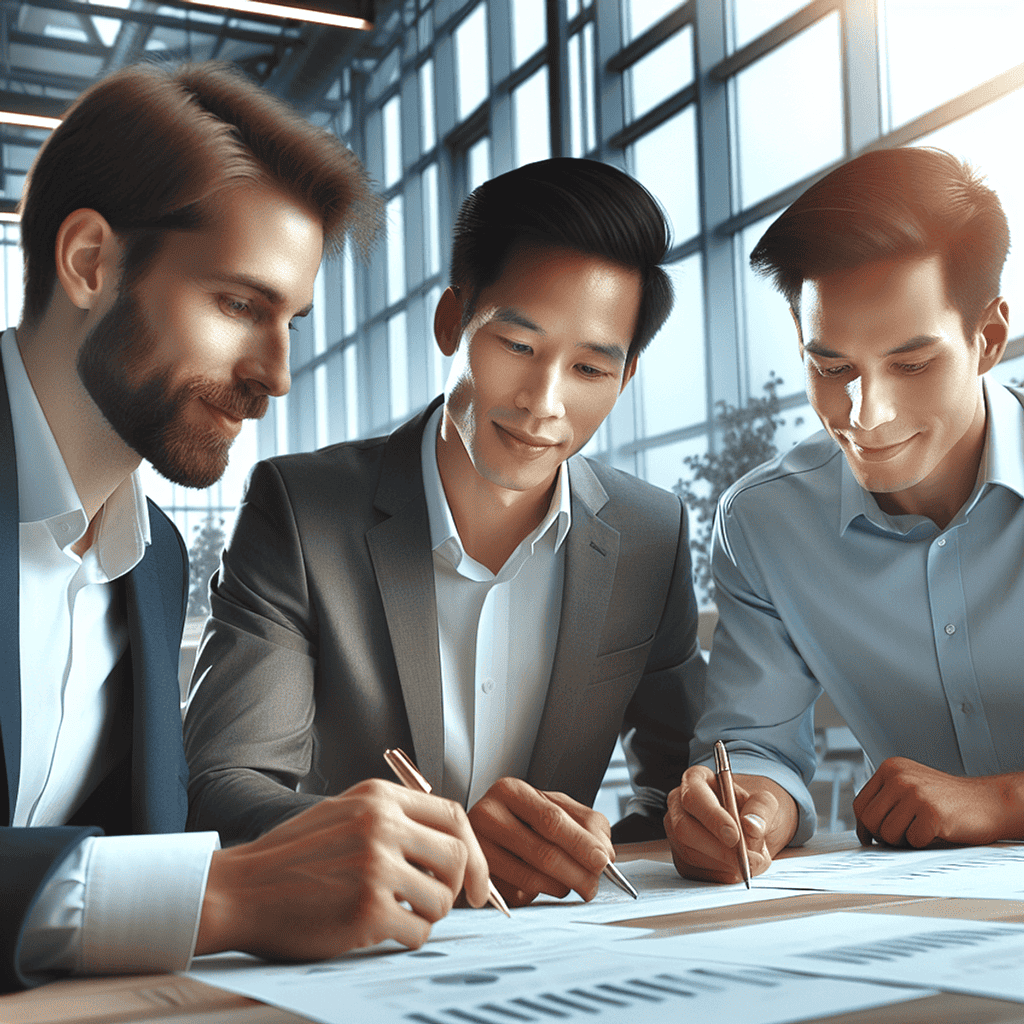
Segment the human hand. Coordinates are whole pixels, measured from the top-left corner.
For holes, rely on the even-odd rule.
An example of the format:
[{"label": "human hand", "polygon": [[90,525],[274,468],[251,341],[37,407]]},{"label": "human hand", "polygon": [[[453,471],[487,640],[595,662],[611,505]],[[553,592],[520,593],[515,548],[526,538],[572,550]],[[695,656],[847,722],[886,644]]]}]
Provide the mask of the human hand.
[{"label": "human hand", "polygon": [[[669,794],[665,826],[677,871],[684,877],[698,880],[731,883],[742,881],[738,860],[739,831],[732,817],[723,806],[716,776],[708,767],[698,765],[690,768],[683,774],[680,785]],[[776,782],[760,776],[733,774],[733,784],[747,848],[751,875],[761,874],[770,866],[773,856],[788,843],[795,833],[798,817],[795,801]]]},{"label": "human hand", "polygon": [[469,812],[469,819],[487,859],[493,881],[510,906],[525,906],[542,893],[561,898],[574,889],[586,902],[596,896],[601,872],[614,855],[607,818],[561,793],[540,791],[521,780],[504,777],[493,784]]},{"label": "human hand", "polygon": [[870,845],[873,840],[893,846],[923,847],[936,842],[973,845],[989,843],[1005,838],[1019,838],[1024,774],[1014,774],[967,778],[956,777],[903,757],[891,757],[884,761],[854,799],[853,808],[856,816],[858,837],[863,845]]},{"label": "human hand", "polygon": [[252,842],[218,851],[213,854],[200,923],[196,954],[235,948],[271,959],[306,960],[327,958],[390,938],[414,949],[426,942],[432,924],[447,914],[463,887],[471,904],[481,907],[488,897],[488,866],[463,809],[454,802],[410,790],[382,780],[369,779],[316,804]]}]

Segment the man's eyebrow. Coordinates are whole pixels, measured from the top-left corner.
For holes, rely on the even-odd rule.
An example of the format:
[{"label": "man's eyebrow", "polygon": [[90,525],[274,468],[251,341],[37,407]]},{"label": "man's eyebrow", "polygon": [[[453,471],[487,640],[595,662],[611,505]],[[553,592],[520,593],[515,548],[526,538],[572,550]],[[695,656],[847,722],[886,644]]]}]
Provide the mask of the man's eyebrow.
[{"label": "man's eyebrow", "polygon": [[[936,343],[941,339],[937,337],[924,335],[915,337],[887,351],[884,355],[889,356],[917,350]],[[805,351],[823,358],[838,359],[847,358],[844,354],[829,349],[816,340],[812,339],[804,347]]]},{"label": "man's eyebrow", "polygon": [[[264,281],[247,274],[228,274],[220,273],[213,278],[218,281],[249,288],[259,293],[273,306],[283,305],[284,299],[282,294]],[[312,310],[314,304],[310,303],[296,312],[293,316],[300,317],[308,315]]]},{"label": "man's eyebrow", "polygon": [[592,352],[606,357],[619,364],[625,364],[627,353],[621,346],[613,344],[602,344],[594,342],[586,342],[577,346],[577,348]]},{"label": "man's eyebrow", "polygon": [[542,335],[546,333],[542,328],[518,310],[510,307],[499,307],[492,316],[490,320],[517,326]]}]

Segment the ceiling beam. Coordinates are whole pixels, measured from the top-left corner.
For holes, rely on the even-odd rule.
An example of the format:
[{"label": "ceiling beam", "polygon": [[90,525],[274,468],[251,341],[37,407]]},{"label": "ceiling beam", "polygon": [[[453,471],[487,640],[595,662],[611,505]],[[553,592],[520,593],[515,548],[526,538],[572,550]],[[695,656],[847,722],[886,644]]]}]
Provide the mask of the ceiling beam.
[{"label": "ceiling beam", "polygon": [[0,109],[11,112],[35,116],[56,117],[61,117],[71,101],[47,96],[38,96],[7,90],[0,90]]}]

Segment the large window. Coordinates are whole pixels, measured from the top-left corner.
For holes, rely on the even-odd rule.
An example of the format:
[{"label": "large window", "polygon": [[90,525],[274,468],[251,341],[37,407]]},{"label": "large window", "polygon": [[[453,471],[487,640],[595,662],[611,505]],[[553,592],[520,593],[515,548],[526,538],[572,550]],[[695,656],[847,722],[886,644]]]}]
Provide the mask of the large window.
[{"label": "large window", "polygon": [[[228,476],[206,496],[156,484],[156,496],[174,509],[187,535],[211,512],[228,520],[250,462],[259,455],[387,432],[443,389],[449,363],[433,343],[432,314],[447,280],[451,223],[466,192],[491,176],[547,155],[589,156],[630,170],[657,196],[672,223],[673,247],[668,264],[677,297],[671,318],[640,360],[639,371],[586,453],[670,488],[688,472],[682,460],[718,444],[712,420],[717,401],[743,405],[776,374],[788,424],[778,439],[785,446],[816,428],[803,393],[803,370],[784,301],[748,269],[748,254],[766,227],[814,178],[872,145],[939,145],[976,163],[1002,198],[1015,235],[1024,223],[1024,198],[1015,128],[1024,121],[1024,67],[1017,41],[1024,32],[1024,5],[1001,0],[817,0],[806,4],[793,0],[607,0],[379,0],[377,27],[343,67],[316,116],[355,148],[384,192],[388,234],[365,265],[350,255],[325,267],[317,287],[317,313],[300,331],[293,351],[293,393],[236,444]],[[1013,252],[1003,284],[1013,311],[1024,288],[1024,256]],[[1024,378],[1024,343],[1016,333],[997,378]]]}]

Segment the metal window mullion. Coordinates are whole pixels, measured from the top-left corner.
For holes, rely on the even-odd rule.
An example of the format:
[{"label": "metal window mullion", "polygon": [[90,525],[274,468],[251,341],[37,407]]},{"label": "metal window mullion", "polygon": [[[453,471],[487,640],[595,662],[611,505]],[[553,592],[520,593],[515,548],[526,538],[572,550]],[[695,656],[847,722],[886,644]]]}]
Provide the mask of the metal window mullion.
[{"label": "metal window mullion", "polygon": [[[732,201],[730,113],[727,84],[712,76],[712,71],[724,58],[726,51],[726,0],[696,0],[695,35],[696,49],[698,174],[703,252],[705,363],[707,379],[707,409],[713,410],[717,401],[723,400],[735,405],[743,400],[744,339],[741,327],[741,295],[738,283],[733,237],[722,237],[715,232],[716,225],[730,218]],[[713,432],[708,443],[714,445]]]},{"label": "metal window mullion", "polygon": [[850,157],[876,142],[882,134],[882,110],[881,57],[878,44],[878,0],[846,0],[840,10],[846,157]]},{"label": "metal window mullion", "polygon": [[546,47],[548,74],[550,153],[552,157],[568,155],[568,141],[571,137],[571,129],[569,103],[569,85],[566,71],[568,64],[567,20],[564,0],[545,0],[546,8],[547,34]]}]

